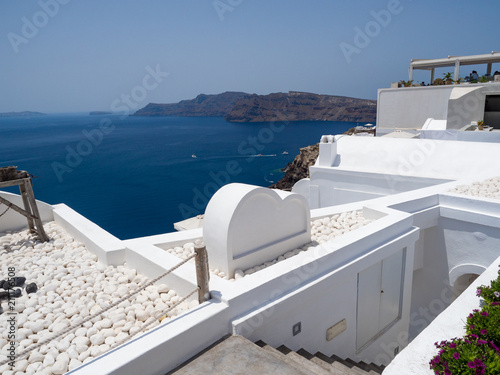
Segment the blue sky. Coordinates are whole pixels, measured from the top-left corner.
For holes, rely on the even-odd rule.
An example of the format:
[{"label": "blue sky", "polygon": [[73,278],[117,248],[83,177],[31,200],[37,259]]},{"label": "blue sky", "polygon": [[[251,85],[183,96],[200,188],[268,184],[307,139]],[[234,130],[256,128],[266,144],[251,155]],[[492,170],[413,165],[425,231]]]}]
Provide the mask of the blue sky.
[{"label": "blue sky", "polygon": [[[498,3],[492,0],[468,1],[388,0],[384,1],[338,0],[161,0],[134,1],[130,0],[62,0],[14,1],[0,0],[0,112],[29,110],[48,113],[108,110],[124,103],[126,96],[131,113],[150,102],[169,103],[192,98],[201,93],[210,94],[232,91],[265,94],[292,90],[375,99],[378,88],[389,87],[391,82],[407,79],[410,58],[438,58],[453,55],[483,54],[500,49],[500,24],[498,20]],[[428,80],[427,75],[417,76],[417,80]]]}]

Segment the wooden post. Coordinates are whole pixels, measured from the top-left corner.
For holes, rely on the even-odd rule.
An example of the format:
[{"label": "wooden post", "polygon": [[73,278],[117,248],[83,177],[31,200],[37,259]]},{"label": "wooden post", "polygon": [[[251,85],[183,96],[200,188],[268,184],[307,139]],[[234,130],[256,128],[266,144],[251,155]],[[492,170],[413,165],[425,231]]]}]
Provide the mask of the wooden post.
[{"label": "wooden post", "polygon": [[31,178],[24,178],[24,189],[26,190],[29,203],[30,203],[31,209],[35,218],[35,222],[38,234],[42,242],[50,241],[48,237],[44,230],[41,218],[38,209],[32,188],[31,183]]},{"label": "wooden post", "polygon": [[17,171],[15,167],[4,167],[0,169],[0,188],[14,186],[19,186],[20,192],[24,207],[23,209],[12,203],[0,196],[0,203],[4,204],[10,208],[26,217],[28,223],[29,229],[31,233],[36,233],[42,242],[50,241],[44,229],[43,225],[34,196],[31,179],[26,171]]},{"label": "wooden post", "polygon": [[19,187],[21,194],[25,211],[28,213],[27,219],[28,223],[29,229],[31,233],[35,232],[35,229],[33,219],[34,213],[32,212],[28,198],[28,194],[26,190],[25,183],[26,182],[19,184]]},{"label": "wooden post", "polygon": [[199,289],[198,292],[198,298],[200,304],[210,299],[209,282],[209,270],[208,257],[205,245],[204,244],[195,245],[195,251],[196,255],[195,260],[196,266],[197,284]]}]

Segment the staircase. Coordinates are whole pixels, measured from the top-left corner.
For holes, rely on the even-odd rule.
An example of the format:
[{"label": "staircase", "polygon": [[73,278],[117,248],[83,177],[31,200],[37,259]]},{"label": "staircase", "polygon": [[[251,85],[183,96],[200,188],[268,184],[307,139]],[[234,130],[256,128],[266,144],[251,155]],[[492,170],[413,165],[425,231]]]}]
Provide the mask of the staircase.
[{"label": "staircase", "polygon": [[259,340],[255,343],[239,335],[227,335],[176,368],[167,372],[167,375],[173,374],[178,375],[228,375],[232,374],[249,375],[262,374],[285,375],[372,375],[381,374],[383,370],[382,366],[360,362],[355,362],[348,359],[344,360],[336,356],[329,357],[319,352],[313,355],[302,349],[295,352],[283,345],[276,349]]},{"label": "staircase", "polygon": [[356,362],[349,359],[344,360],[334,355],[329,357],[320,352],[313,355],[302,348],[296,352],[283,345],[275,349],[264,342],[260,340],[254,343],[263,349],[273,353],[277,356],[285,357],[292,366],[300,370],[310,374],[325,375],[375,375],[382,374],[384,367],[373,364],[367,364],[363,362]]}]

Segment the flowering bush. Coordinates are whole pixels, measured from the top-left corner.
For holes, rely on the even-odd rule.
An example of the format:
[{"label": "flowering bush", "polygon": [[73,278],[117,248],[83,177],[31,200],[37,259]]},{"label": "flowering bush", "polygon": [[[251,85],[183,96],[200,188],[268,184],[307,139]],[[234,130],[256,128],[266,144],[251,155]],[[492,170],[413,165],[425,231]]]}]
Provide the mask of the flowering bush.
[{"label": "flowering bush", "polygon": [[455,338],[450,341],[444,341],[434,344],[439,350],[438,354],[430,361],[430,367],[435,374],[444,375],[479,375],[500,374],[500,350],[494,343],[479,339],[476,335],[469,335],[464,338]]},{"label": "flowering bush", "polygon": [[481,285],[477,290],[476,295],[483,298],[487,303],[495,302],[499,302],[500,304],[500,276],[496,279],[491,281],[491,285],[489,286]]},{"label": "flowering bush", "polygon": [[472,334],[476,335],[481,339],[491,341],[495,343],[495,345],[500,346],[500,305],[497,301],[484,306],[481,310],[475,309],[467,318],[466,330],[468,334]]},{"label": "flowering bush", "polygon": [[483,298],[486,303],[481,310],[475,309],[467,318],[466,331],[468,335],[464,338],[455,338],[450,341],[443,341],[434,345],[440,350],[437,355],[433,357],[429,364],[435,374],[444,375],[457,375],[462,374],[481,375],[500,374],[500,275],[497,279],[492,281],[490,286],[481,285],[477,290],[476,295]]}]

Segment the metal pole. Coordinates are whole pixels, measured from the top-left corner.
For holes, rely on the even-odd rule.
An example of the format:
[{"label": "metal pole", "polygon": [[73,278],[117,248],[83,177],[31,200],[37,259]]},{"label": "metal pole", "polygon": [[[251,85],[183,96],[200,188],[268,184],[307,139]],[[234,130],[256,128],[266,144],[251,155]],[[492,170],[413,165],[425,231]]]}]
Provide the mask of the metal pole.
[{"label": "metal pole", "polygon": [[198,299],[200,304],[210,299],[209,282],[209,270],[208,257],[205,245],[203,243],[195,246],[195,251],[196,255],[195,259],[197,280],[198,289]]}]

